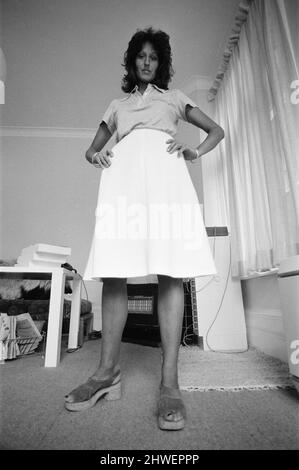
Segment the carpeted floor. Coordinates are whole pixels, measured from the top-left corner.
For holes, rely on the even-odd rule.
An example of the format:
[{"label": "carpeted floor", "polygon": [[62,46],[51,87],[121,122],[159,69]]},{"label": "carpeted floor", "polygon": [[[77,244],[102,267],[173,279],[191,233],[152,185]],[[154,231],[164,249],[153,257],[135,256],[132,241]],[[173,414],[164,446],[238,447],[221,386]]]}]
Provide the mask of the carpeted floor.
[{"label": "carpeted floor", "polygon": [[[54,450],[162,450],[206,450],[247,449],[252,450],[269,449],[299,449],[298,393],[293,389],[245,390],[237,392],[212,390],[206,393],[182,391],[187,410],[188,420],[184,431],[166,432],[158,429],[156,419],[156,407],[160,377],[161,353],[159,349],[122,342],[121,353],[122,383],[122,400],[111,402],[102,399],[92,408],[82,413],[72,413],[65,410],[63,403],[65,394],[88,378],[94,371],[98,362],[100,340],[85,342],[83,348],[71,354],[62,351],[62,360],[58,368],[44,368],[42,356],[30,356],[10,361],[0,366],[1,382],[1,449]],[[231,371],[223,361],[220,368],[224,377]],[[200,360],[193,367],[202,368]]]}]

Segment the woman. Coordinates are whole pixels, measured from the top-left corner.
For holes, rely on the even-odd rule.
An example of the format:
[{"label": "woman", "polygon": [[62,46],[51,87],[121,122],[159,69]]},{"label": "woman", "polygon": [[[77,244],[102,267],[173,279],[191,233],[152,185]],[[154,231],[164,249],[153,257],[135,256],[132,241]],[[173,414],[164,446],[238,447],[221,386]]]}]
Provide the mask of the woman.
[{"label": "woman", "polygon": [[[86,159],[97,168],[106,169],[102,172],[96,215],[96,227],[84,278],[103,280],[102,303],[102,330],[101,353],[99,367],[86,383],[78,387],[66,396],[65,406],[68,410],[79,411],[93,406],[102,395],[111,400],[121,398],[119,357],[121,340],[128,313],[126,278],[156,274],[159,282],[158,311],[162,348],[162,372],[158,404],[158,422],[160,429],[173,430],[182,429],[185,423],[186,411],[179,388],[178,377],[178,357],[184,308],[183,278],[216,273],[200,211],[198,199],[184,160],[195,160],[215,147],[224,136],[223,129],[198,109],[196,104],[179,90],[168,90],[168,84],[173,74],[169,36],[164,32],[150,29],[138,30],[133,36],[124,57],[126,73],[123,79],[122,90],[128,94],[125,98],[113,100],[106,111],[93,142],[86,153]],[[179,118],[207,131],[208,136],[195,150],[175,138]],[[166,208],[175,209],[175,222],[171,225],[164,210],[162,219],[157,218],[154,208],[160,210]],[[196,231],[188,230],[179,236],[186,227],[187,216],[192,208],[191,221],[198,220]],[[116,130],[117,142],[113,150],[101,151]],[[125,220],[124,201],[129,215],[135,215],[135,220]],[[166,235],[161,228],[167,219]]]}]

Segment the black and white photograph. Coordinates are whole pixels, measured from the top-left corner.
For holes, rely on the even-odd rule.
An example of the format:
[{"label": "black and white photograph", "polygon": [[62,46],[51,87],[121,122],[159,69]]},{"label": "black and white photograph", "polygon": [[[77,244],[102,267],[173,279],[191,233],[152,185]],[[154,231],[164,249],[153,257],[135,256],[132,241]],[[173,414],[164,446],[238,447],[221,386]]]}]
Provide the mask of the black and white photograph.
[{"label": "black and white photograph", "polygon": [[42,460],[63,451],[76,462],[136,467],[140,465],[196,465],[213,463],[214,458],[229,464],[234,455],[218,451],[242,452],[249,459],[259,451],[299,451],[299,0],[0,0],[0,449],[5,451],[38,451]]}]

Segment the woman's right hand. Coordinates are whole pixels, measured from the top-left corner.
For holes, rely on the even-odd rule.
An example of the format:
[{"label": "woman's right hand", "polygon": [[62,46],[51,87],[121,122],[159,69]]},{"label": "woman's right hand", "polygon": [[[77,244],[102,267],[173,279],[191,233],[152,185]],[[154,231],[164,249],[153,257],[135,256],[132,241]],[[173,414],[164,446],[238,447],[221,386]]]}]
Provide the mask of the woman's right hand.
[{"label": "woman's right hand", "polygon": [[110,150],[106,150],[106,152],[95,152],[92,157],[91,162],[91,164],[97,168],[102,168],[100,169],[108,168],[111,164],[111,160],[109,159],[114,157],[114,156],[113,152]]}]

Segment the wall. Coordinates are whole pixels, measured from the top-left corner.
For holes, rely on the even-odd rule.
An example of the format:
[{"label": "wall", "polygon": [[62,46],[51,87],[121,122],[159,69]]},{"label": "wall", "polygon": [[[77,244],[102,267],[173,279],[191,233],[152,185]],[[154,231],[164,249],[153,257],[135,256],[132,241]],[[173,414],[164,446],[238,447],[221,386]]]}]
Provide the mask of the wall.
[{"label": "wall", "polygon": [[[3,196],[3,151],[2,140],[0,137],[0,259],[4,256],[3,251],[3,200],[2,202]],[[2,116],[2,109],[3,105],[0,105],[0,124],[1,126]]]},{"label": "wall", "polygon": [[[2,184],[3,176],[3,157],[2,140],[0,137],[0,260],[2,256],[3,244],[3,224],[2,217],[3,207],[2,198],[3,188]],[[3,44],[3,30],[2,25],[3,21],[2,8],[2,3],[0,0],[0,47],[2,50]],[[0,104],[0,127],[2,126],[3,122],[3,114],[4,104]],[[0,69],[0,75],[2,71]]]},{"label": "wall", "polygon": [[[29,0],[23,1],[4,1],[4,49],[7,59],[7,95],[2,133],[4,158],[3,169],[5,176],[2,218],[5,222],[2,255],[7,258],[18,256],[22,247],[40,241],[70,245],[73,251],[71,262],[82,272],[86,260],[93,228],[93,214],[97,193],[100,173],[85,162],[84,153],[91,141],[104,111],[113,97],[121,97],[120,82],[123,72],[121,65],[123,53],[132,34],[137,28],[152,24],[169,32],[173,51],[173,63],[176,73],[171,86],[184,89],[192,77],[200,71],[204,62],[206,76],[212,69],[212,60],[209,55],[209,47],[215,47],[213,36],[220,24],[213,23],[205,13],[208,2],[191,0],[183,4],[178,1],[169,0],[149,2],[140,2],[136,0],[118,1],[100,1],[54,0],[50,2]],[[188,141],[192,145],[198,144],[200,137],[198,129],[181,122],[179,138]],[[201,201],[203,200],[200,162],[190,168],[191,176]],[[190,96],[197,100],[199,106],[208,111],[204,92],[197,95],[189,90]],[[218,21],[224,21],[227,14],[222,6]],[[107,146],[113,145],[113,139]]]},{"label": "wall", "polygon": [[124,69],[121,65],[124,53],[132,35],[137,29],[150,25],[165,30],[170,35],[175,73],[171,86],[175,87],[180,86],[193,75],[214,76],[222,50],[224,37],[231,22],[234,7],[239,0],[225,0],[225,4],[216,0],[188,0],[183,3],[179,0],[92,0],[4,0],[4,40],[5,52],[8,58],[8,95],[5,119],[5,125],[83,128],[94,128],[111,99],[121,95],[120,84]]},{"label": "wall", "polygon": [[[94,229],[94,213],[101,171],[94,168],[85,161],[84,154],[94,135],[92,131],[61,129],[45,129],[36,127],[31,129],[25,128],[7,128],[3,139],[4,154],[3,171],[5,175],[2,182],[3,198],[2,219],[5,223],[3,233],[3,248],[1,256],[6,259],[16,258],[24,247],[40,242],[72,247],[72,254],[69,260],[79,272],[83,273]],[[199,132],[182,122],[178,138],[193,145],[198,144],[200,140]],[[192,179],[200,200],[203,201],[201,179],[201,164],[197,163],[189,166]],[[86,282],[89,296],[96,303],[100,302],[101,286],[94,287],[92,282]],[[113,146],[113,140],[107,144],[107,148]]]},{"label": "wall", "polygon": [[270,355],[278,358],[285,362],[288,362],[288,353],[283,321],[283,316],[280,303],[278,279],[277,274],[273,274],[268,276],[241,281],[243,299],[248,340],[250,345]]},{"label": "wall", "polygon": [[[136,29],[151,25],[169,32],[173,53],[173,65],[176,73],[170,86],[188,92],[204,111],[210,111],[203,91],[188,87],[198,73],[208,77],[214,74],[223,43],[219,41],[219,30],[225,35],[231,20],[233,8],[239,0],[228,0],[225,6],[217,0],[188,0],[184,2],[177,0],[154,0],[150,2],[137,0],[62,0],[3,0],[3,48],[7,62],[6,100],[1,131],[3,175],[1,187],[3,197],[1,213],[2,233],[0,258],[17,258],[23,247],[39,242],[72,246],[72,255],[69,261],[82,273],[86,262],[93,229],[95,208],[100,172],[85,162],[84,154],[91,142],[105,109],[113,98],[122,96],[120,83],[124,70],[121,65],[128,42]],[[200,138],[199,130],[185,123],[181,123],[178,138],[197,146]],[[203,202],[201,162],[188,167],[201,203]],[[106,146],[113,146],[113,139]],[[218,56],[210,53],[217,50]]]}]

